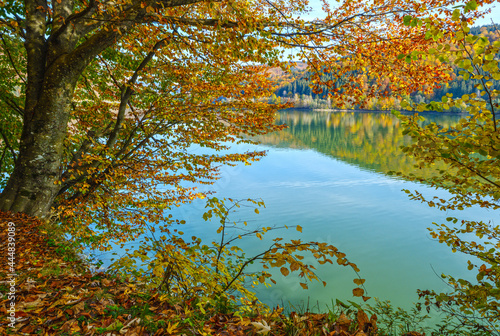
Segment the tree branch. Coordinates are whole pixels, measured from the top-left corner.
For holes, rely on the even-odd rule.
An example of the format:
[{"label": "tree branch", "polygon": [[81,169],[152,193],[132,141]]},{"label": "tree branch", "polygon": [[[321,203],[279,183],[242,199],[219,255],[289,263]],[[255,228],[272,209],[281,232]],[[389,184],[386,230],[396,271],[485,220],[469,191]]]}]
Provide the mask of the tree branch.
[{"label": "tree branch", "polygon": [[239,26],[238,22],[230,21],[223,21],[216,19],[193,19],[181,17],[173,17],[169,16],[164,18],[164,19],[173,23],[190,25],[197,26],[210,26],[215,27],[217,26],[225,28],[234,28]]},{"label": "tree branch", "polygon": [[106,146],[109,148],[113,146],[116,141],[124,120],[125,119],[125,115],[130,98],[135,91],[133,87],[137,81],[139,74],[153,58],[157,51],[165,45],[166,39],[162,39],[155,44],[153,48],[143,60],[140,64],[136,69],[131,77],[128,81],[125,89],[122,93],[116,121],[115,126],[108,139]]},{"label": "tree branch", "polygon": [[19,106],[11,99],[7,97],[6,97],[0,93],[0,99],[1,99],[13,110],[18,113],[21,117],[24,116],[24,109]]},{"label": "tree branch", "polygon": [[0,134],[2,137],[4,141],[6,146],[9,150],[10,151],[12,156],[13,156],[14,161],[18,160],[14,149],[10,144],[7,137],[6,136],[2,128],[0,128]]},{"label": "tree branch", "polygon": [[26,82],[23,75],[22,77],[16,66],[13,59],[8,46],[6,42],[2,33],[0,33],[0,37],[5,47],[5,50],[11,64],[18,77],[26,84]]},{"label": "tree branch", "polygon": [[[67,0],[58,5],[58,1],[54,3],[55,11],[54,15],[59,22],[63,23],[58,27],[59,23],[54,23],[53,27],[54,31],[49,38],[49,42],[57,39],[61,36],[67,33],[69,29],[75,31],[80,31],[80,36],[84,35],[88,31],[97,27],[89,24],[90,17],[85,17],[93,14],[97,8],[97,4],[95,0],[90,0],[88,5],[86,8],[79,12],[71,14],[71,9],[73,8],[73,4],[68,4],[68,0]],[[86,22],[83,22],[84,18]]]}]

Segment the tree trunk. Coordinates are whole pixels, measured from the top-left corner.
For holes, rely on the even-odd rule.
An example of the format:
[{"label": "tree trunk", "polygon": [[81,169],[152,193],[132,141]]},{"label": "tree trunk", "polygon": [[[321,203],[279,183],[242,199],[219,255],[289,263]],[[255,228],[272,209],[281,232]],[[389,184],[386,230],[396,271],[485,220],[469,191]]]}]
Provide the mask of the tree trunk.
[{"label": "tree trunk", "polygon": [[[139,20],[147,13],[138,2],[129,9],[129,16],[127,20],[110,22],[107,29],[101,29],[78,45],[79,41],[89,32],[100,27],[100,24],[86,22],[85,15],[90,15],[97,8],[94,1],[82,12],[70,16],[74,5],[71,0],[58,1],[53,5],[58,7],[59,15],[54,15],[64,23],[55,22],[51,36],[47,38],[47,22],[46,9],[36,0],[25,0],[26,18],[26,31],[25,44],[27,59],[27,81],[22,133],[20,141],[19,153],[12,173],[5,188],[0,195],[0,210],[6,211],[21,212],[42,218],[47,217],[60,188],[60,181],[64,151],[64,142],[71,111],[71,103],[78,78],[94,57],[107,48],[111,46]],[[63,21],[73,19],[74,22]]]},{"label": "tree trunk", "polygon": [[[143,6],[143,2],[136,0],[116,17],[101,12],[102,18],[98,20],[90,17],[98,10],[97,1],[90,1],[88,7],[76,13],[74,11],[74,2],[70,0],[57,1],[53,3],[57,20],[53,23],[51,35],[47,38],[48,21],[46,3],[35,0],[25,0],[26,23],[25,36],[25,44],[27,59],[27,80],[23,127],[18,156],[12,173],[5,188],[0,195],[0,210],[6,211],[21,212],[42,218],[47,217],[60,188],[60,181],[64,151],[64,142],[71,111],[71,103],[77,80],[89,63],[100,53],[107,48],[112,46],[135,25],[143,23],[149,7]],[[155,4],[158,8],[180,6],[198,2],[201,0],[166,0]],[[106,29],[100,29],[104,24]]]},{"label": "tree trunk", "polygon": [[[55,197],[60,189],[58,182],[61,174],[61,164],[64,149],[63,145],[70,113],[72,95],[76,81],[78,75],[63,66],[57,66],[45,73],[44,80],[38,83],[32,82],[27,85],[40,85],[40,88],[32,87],[27,89],[26,105],[33,105],[30,109],[25,111],[23,132],[21,138],[19,154],[12,173],[6,187],[0,196],[0,210],[26,213],[26,214],[43,218],[48,216]],[[35,100],[36,104],[27,104]],[[35,93],[39,97],[32,97]]]}]

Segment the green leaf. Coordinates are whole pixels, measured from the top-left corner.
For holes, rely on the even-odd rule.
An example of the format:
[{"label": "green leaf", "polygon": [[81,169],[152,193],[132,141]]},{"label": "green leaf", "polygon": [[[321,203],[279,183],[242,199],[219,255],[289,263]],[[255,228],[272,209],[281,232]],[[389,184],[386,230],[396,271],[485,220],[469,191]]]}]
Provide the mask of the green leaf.
[{"label": "green leaf", "polygon": [[466,13],[472,10],[476,10],[477,8],[477,2],[474,0],[469,1],[467,4],[466,4],[464,8],[464,12]]},{"label": "green leaf", "polygon": [[409,26],[413,18],[411,15],[408,15],[403,18],[404,25]]},{"label": "green leaf", "polygon": [[349,305],[346,304],[338,299],[336,299],[336,304],[342,306],[344,308],[349,308]]}]

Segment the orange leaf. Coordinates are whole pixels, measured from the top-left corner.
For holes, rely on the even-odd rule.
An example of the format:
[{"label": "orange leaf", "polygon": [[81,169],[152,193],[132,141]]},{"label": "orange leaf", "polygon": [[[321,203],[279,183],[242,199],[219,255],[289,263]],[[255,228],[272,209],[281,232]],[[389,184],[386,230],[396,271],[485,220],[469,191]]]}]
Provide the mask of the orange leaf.
[{"label": "orange leaf", "polygon": [[369,323],[369,320],[367,315],[364,311],[360,310],[358,310],[357,317],[358,324],[361,330],[362,328],[363,330],[363,326],[368,323]]},{"label": "orange leaf", "polygon": [[356,297],[360,297],[364,294],[364,290],[361,288],[357,288],[353,289],[353,295]]}]

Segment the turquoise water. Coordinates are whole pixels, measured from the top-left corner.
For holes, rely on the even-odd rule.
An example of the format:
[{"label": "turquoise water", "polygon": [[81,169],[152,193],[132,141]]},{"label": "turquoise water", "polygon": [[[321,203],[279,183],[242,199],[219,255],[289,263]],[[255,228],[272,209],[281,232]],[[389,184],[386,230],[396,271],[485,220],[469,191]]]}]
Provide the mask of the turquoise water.
[{"label": "turquoise water", "polygon": [[[409,308],[417,299],[416,289],[432,289],[445,292],[448,288],[439,276],[443,273],[472,280],[475,276],[466,269],[467,256],[452,252],[448,247],[432,239],[427,229],[433,222],[444,223],[446,217],[453,216],[463,219],[472,219],[499,222],[498,213],[481,209],[469,209],[453,212],[443,212],[409,199],[402,189],[417,190],[425,195],[447,197],[445,192],[388,175],[388,171],[414,172],[412,159],[404,156],[398,147],[411,141],[402,135],[399,120],[387,113],[284,111],[277,116],[277,122],[289,125],[285,131],[259,138],[261,145],[234,145],[231,151],[242,152],[250,150],[267,151],[267,156],[249,166],[221,167],[221,178],[212,186],[198,186],[201,191],[213,191],[218,198],[260,198],[266,203],[258,215],[250,208],[241,207],[230,219],[247,221],[250,227],[288,225],[290,229],[267,233],[262,241],[256,238],[237,241],[248,257],[265,251],[275,237],[324,242],[334,245],[347,255],[348,259],[360,268],[360,276],[365,279],[366,295],[390,301],[397,306]],[[328,283],[326,287],[319,283],[309,283],[309,290],[302,290],[297,277],[276,275],[277,284],[270,288],[258,287],[257,293],[260,300],[272,306],[290,303],[296,307],[318,305],[322,309],[336,299],[358,301],[351,295],[356,274],[350,269],[337,265],[318,265],[318,276]],[[201,215],[206,211],[204,199],[173,209],[173,216],[188,223],[182,226],[186,238],[195,234],[207,243],[217,238],[218,223],[205,222]],[[454,124],[461,116],[442,114],[428,114],[427,119],[446,125]],[[314,258],[306,255],[305,262],[314,264]],[[298,224],[303,228],[302,234],[293,229]],[[204,149],[193,147],[191,151],[203,153]],[[417,172],[427,177],[432,172]]]},{"label": "turquoise water", "polygon": [[[249,225],[264,226],[299,225],[303,227],[302,235],[293,228],[268,237],[281,236],[285,238],[327,242],[339,248],[361,269],[360,276],[366,279],[365,287],[369,296],[389,300],[396,305],[408,308],[417,298],[416,289],[447,290],[439,275],[443,273],[468,278],[473,276],[466,268],[466,256],[452,252],[448,247],[433,240],[426,229],[434,222],[443,223],[445,218],[454,215],[461,218],[492,220],[498,222],[498,214],[478,209],[453,212],[443,212],[409,199],[402,189],[418,190],[424,194],[446,196],[445,192],[385,175],[388,170],[412,171],[411,160],[402,155],[398,147],[409,140],[401,135],[399,121],[389,114],[379,113],[357,113],[286,111],[278,115],[278,122],[288,124],[289,128],[281,133],[261,138],[262,144],[257,146],[239,145],[234,147],[234,151],[251,150],[267,150],[267,156],[250,166],[223,167],[220,180],[213,186],[202,186],[200,190],[214,190],[217,197],[246,198],[262,198],[267,206],[257,215],[250,209],[242,209],[232,217],[248,221]],[[277,276],[278,284],[270,288],[258,288],[258,295],[262,301],[271,305],[286,303],[300,305],[305,303],[327,305],[335,298],[352,300],[354,272],[347,268],[329,264],[319,266],[318,273],[327,286],[311,283],[308,290],[301,290],[298,278]],[[218,224],[203,221],[200,216],[204,211],[204,201],[198,201],[178,209],[175,215],[189,223],[183,229],[188,237],[193,234],[208,240],[215,238]],[[271,243],[269,239],[241,241],[240,245],[249,256],[263,250]],[[429,115],[432,120],[444,123],[455,123],[459,117],[448,115]]]}]

